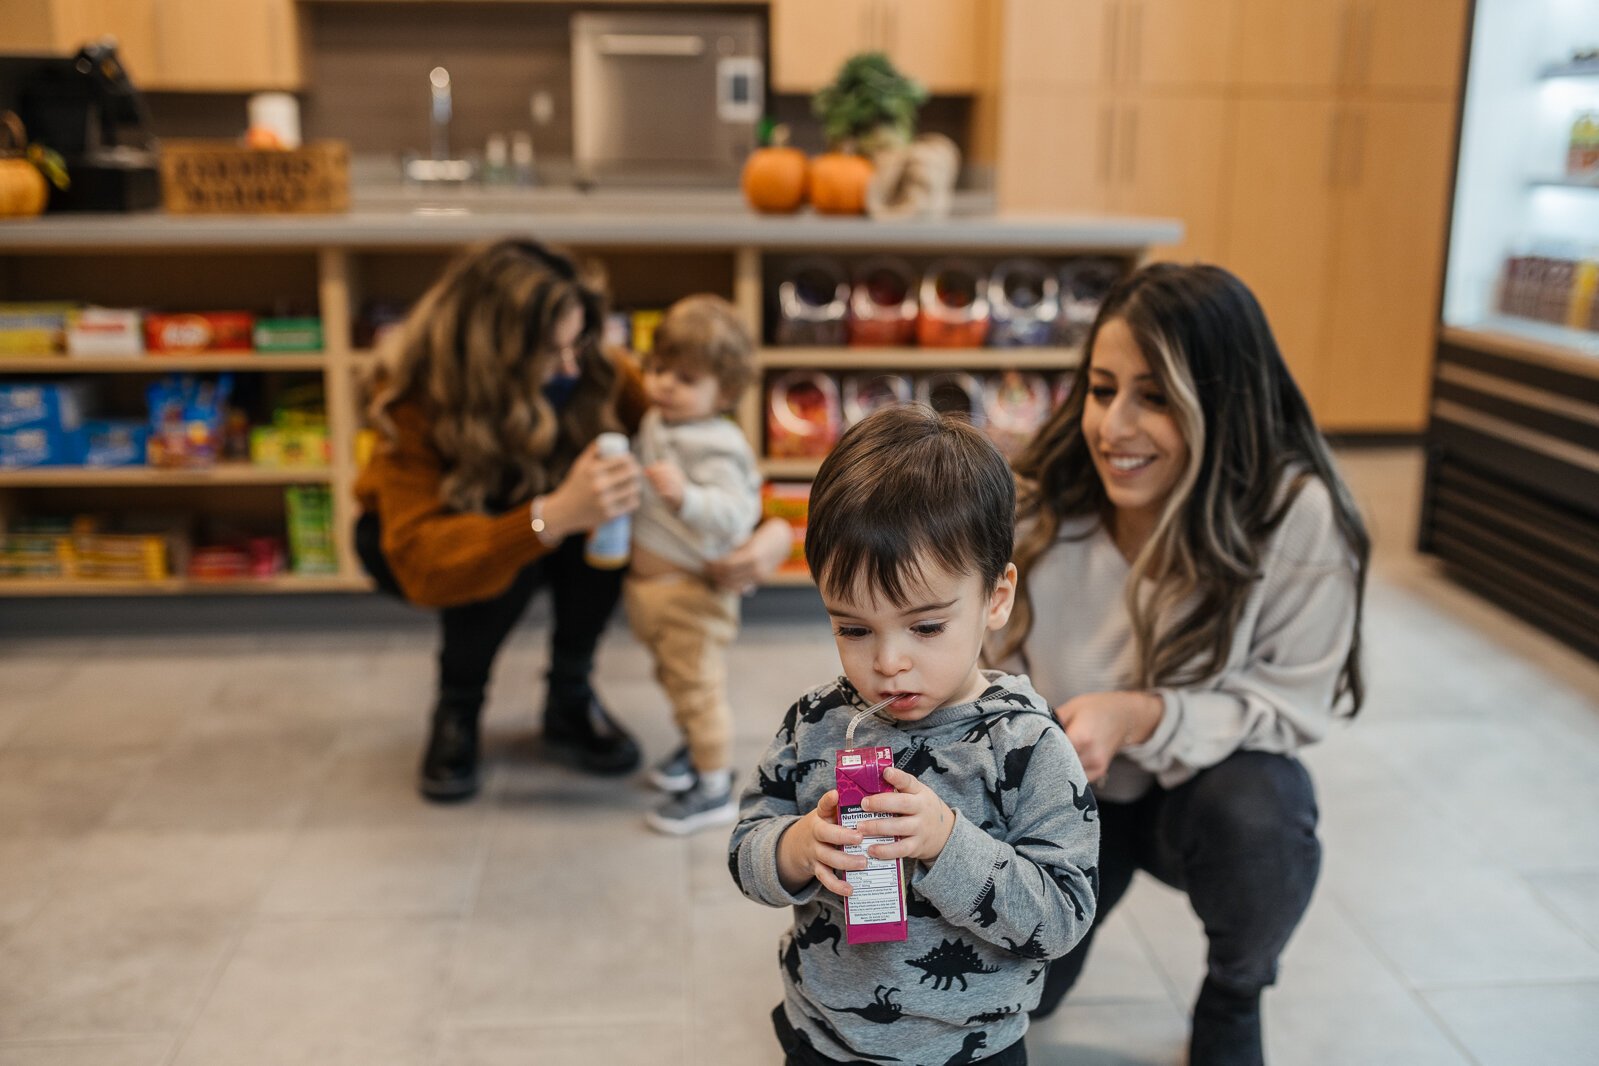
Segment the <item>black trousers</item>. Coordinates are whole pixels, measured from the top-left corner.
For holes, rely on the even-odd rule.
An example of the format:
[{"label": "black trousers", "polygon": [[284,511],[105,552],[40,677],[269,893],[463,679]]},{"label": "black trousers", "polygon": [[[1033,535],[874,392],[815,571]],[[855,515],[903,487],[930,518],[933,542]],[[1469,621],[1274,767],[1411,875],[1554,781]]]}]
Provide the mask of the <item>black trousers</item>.
[{"label": "black trousers", "polygon": [[1172,790],[1156,788],[1133,803],[1100,802],[1101,833],[1100,892],[1096,923],[1072,952],[1050,964],[1036,1018],[1048,1016],[1080,976],[1096,929],[1122,898],[1139,868],[1171,886],[1186,892],[1208,938],[1208,978],[1236,992],[1256,992],[1275,981],[1279,956],[1308,906],[1320,867],[1321,849],[1315,834],[1318,813],[1311,779],[1301,763],[1292,757],[1258,752],[1238,752]]},{"label": "black trousers", "polygon": [[[522,569],[504,592],[490,599],[440,609],[441,643],[439,654],[439,691],[461,701],[482,700],[496,654],[538,590],[547,586],[551,592],[554,619],[549,677],[552,697],[582,698],[587,689],[598,643],[621,595],[624,570],[602,570],[589,566],[584,559],[585,535],[578,534],[566,539],[557,549]],[[356,549],[363,565],[383,592],[405,599],[381,548],[381,528],[377,515],[369,512],[357,521]]]}]

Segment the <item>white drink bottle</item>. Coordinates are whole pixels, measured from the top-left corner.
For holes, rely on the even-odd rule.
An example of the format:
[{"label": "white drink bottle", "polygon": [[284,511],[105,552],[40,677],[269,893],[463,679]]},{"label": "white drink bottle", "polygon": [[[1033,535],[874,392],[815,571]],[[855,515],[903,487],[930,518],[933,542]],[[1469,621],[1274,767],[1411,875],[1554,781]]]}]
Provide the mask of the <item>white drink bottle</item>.
[{"label": "white drink bottle", "polygon": [[[622,515],[608,521],[591,532],[586,544],[585,559],[589,565],[598,569],[618,569],[626,565],[630,558],[631,536],[631,515]],[[607,432],[597,437],[597,455],[603,458],[610,458],[626,454],[629,450],[628,438],[621,433]]]}]

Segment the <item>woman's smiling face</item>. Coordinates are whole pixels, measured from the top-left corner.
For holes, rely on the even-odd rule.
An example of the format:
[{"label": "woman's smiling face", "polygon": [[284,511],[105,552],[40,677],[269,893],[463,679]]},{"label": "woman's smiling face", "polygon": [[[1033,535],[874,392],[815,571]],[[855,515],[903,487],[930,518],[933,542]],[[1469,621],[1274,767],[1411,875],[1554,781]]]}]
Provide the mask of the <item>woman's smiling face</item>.
[{"label": "woman's smiling face", "polygon": [[1171,409],[1170,400],[1124,320],[1114,317],[1101,325],[1092,350],[1082,422],[1083,436],[1109,499],[1120,516],[1152,526],[1188,466],[1190,451]]}]

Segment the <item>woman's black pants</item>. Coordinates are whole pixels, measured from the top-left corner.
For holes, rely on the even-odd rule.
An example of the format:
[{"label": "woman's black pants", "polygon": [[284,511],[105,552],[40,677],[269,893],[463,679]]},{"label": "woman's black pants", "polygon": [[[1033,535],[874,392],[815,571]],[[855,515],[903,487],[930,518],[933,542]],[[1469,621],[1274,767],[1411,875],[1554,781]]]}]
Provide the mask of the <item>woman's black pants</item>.
[{"label": "woman's black pants", "polygon": [[1187,894],[1208,938],[1208,978],[1238,993],[1254,993],[1274,982],[1281,952],[1307,908],[1320,867],[1321,848],[1315,834],[1318,813],[1311,781],[1301,762],[1289,756],[1240,751],[1171,790],[1155,788],[1134,803],[1101,802],[1100,896],[1095,924],[1072,952],[1050,964],[1040,1005],[1032,1014],[1037,1019],[1052,1013],[1081,974],[1096,928],[1119,902],[1139,868]]},{"label": "woman's black pants", "polygon": [[[439,655],[439,692],[462,702],[481,701],[498,650],[525,611],[534,594],[545,586],[551,590],[554,622],[549,677],[552,701],[585,700],[597,645],[621,595],[623,570],[602,570],[589,566],[584,558],[585,536],[579,533],[564,540],[559,547],[521,570],[505,591],[490,599],[439,609],[442,640]],[[377,515],[369,511],[357,522],[356,545],[362,564],[384,593],[405,598],[381,550],[381,530]]]}]

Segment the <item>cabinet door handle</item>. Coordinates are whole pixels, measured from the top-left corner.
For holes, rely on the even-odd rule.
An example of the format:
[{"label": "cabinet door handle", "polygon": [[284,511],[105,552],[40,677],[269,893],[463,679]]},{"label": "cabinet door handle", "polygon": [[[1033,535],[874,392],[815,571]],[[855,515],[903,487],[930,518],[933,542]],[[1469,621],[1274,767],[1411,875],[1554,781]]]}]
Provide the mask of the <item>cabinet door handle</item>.
[{"label": "cabinet door handle", "polygon": [[1135,105],[1128,105],[1124,112],[1124,134],[1122,146],[1122,182],[1130,184],[1135,180],[1137,157],[1138,112]]},{"label": "cabinet door handle", "polygon": [[1351,52],[1354,35],[1354,23],[1356,16],[1355,0],[1344,0],[1339,17],[1336,54],[1335,84],[1346,85],[1353,83],[1353,58]]},{"label": "cabinet door handle", "polygon": [[1111,3],[1108,8],[1105,24],[1105,75],[1107,80],[1113,82],[1117,80],[1118,72],[1120,3]]},{"label": "cabinet door handle", "polygon": [[1101,106],[1100,122],[1101,132],[1099,160],[1099,174],[1102,184],[1108,188],[1112,178],[1112,159],[1114,135],[1114,107],[1108,103]]},{"label": "cabinet door handle", "polygon": [[1132,0],[1126,44],[1128,77],[1129,82],[1138,82],[1141,77],[1141,64],[1143,12],[1142,0]]}]

